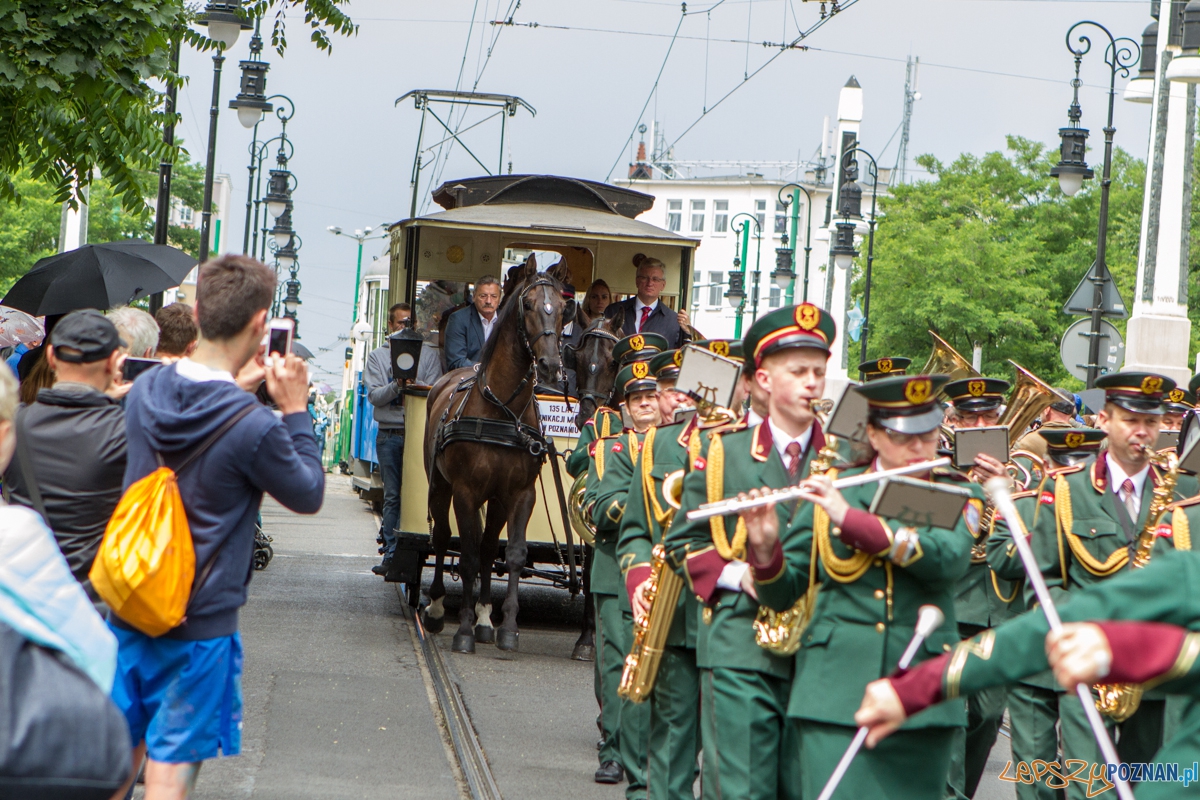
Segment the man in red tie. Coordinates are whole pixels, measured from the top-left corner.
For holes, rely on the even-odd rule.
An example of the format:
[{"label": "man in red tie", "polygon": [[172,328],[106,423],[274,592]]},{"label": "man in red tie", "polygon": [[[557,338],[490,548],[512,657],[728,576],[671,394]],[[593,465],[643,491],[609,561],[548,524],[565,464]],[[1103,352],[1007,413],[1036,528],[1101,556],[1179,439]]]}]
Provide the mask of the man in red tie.
[{"label": "man in red tie", "polygon": [[617,303],[610,304],[605,311],[606,318],[614,316],[619,308],[624,310],[624,334],[628,336],[638,333],[658,333],[667,339],[669,349],[676,349],[684,344],[684,326],[691,325],[686,311],[674,312],[662,302],[661,295],[666,285],[666,267],[660,260],[640,254],[635,255],[633,261],[637,269],[636,278],[636,294]]}]

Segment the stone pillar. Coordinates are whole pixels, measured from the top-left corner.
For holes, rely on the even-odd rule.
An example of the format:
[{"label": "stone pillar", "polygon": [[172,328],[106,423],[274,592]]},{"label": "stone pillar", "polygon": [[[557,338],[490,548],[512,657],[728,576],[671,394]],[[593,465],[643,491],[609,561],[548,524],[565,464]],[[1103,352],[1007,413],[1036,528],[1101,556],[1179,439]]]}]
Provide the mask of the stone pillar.
[{"label": "stone pillar", "polygon": [[[846,314],[848,310],[849,278],[848,271],[836,268],[830,255],[827,265],[825,295],[826,309],[837,323],[837,336],[827,370],[827,387],[841,387],[848,378],[849,353],[853,345],[848,339]],[[834,225],[836,221],[840,188],[846,179],[843,173],[843,155],[857,145],[863,113],[863,92],[855,77],[851,77],[839,93],[837,137],[834,143],[835,161],[833,172],[833,212],[827,231],[829,242],[834,241]],[[856,349],[852,366],[858,366]],[[812,302],[820,301],[810,295]],[[857,371],[852,377],[857,379]]]},{"label": "stone pillar", "polygon": [[1125,369],[1158,372],[1186,385],[1191,376],[1188,360],[1191,324],[1187,316],[1188,296],[1188,269],[1192,179],[1192,162],[1196,112],[1196,85],[1166,81],[1165,72],[1172,59],[1180,53],[1182,2],[1162,3],[1145,192],[1133,312],[1128,324]]}]

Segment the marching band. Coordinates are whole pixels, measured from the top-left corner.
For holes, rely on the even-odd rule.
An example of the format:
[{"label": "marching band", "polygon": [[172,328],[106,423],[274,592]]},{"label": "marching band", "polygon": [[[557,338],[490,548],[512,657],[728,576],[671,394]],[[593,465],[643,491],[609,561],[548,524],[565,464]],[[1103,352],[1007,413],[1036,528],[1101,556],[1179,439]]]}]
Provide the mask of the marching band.
[{"label": "marching band", "polygon": [[[808,303],[774,310],[756,321],[743,341],[703,340],[673,351],[656,333],[628,335],[612,351],[620,366],[613,398],[588,421],[568,465],[582,491],[572,493],[573,510],[595,534],[591,584],[599,635],[595,670],[601,737],[597,783],[627,782],[627,798],[693,798],[697,779],[704,798],[958,798],[974,796],[1007,709],[1014,761],[1036,779],[1013,781],[1019,798],[1092,797],[1106,786],[1125,796],[1132,781],[1140,798],[1178,796],[1176,783],[1142,778],[1115,763],[1192,765],[1200,749],[1200,704],[1193,703],[1200,671],[1200,562],[1192,556],[1190,530],[1200,522],[1200,484],[1182,467],[1200,375],[1185,389],[1163,376],[1122,371],[1101,377],[1103,408],[1078,409],[1071,394],[1050,387],[1016,364],[1017,382],[979,375],[940,338],[922,374],[909,374],[910,359],[897,356],[867,361],[832,415],[825,397],[826,363],[838,331],[826,311]],[[731,365],[729,387],[683,385],[688,354],[699,350]],[[1084,765],[1088,780],[1068,779],[1068,765]],[[1077,412],[1095,412],[1086,427]]]}]

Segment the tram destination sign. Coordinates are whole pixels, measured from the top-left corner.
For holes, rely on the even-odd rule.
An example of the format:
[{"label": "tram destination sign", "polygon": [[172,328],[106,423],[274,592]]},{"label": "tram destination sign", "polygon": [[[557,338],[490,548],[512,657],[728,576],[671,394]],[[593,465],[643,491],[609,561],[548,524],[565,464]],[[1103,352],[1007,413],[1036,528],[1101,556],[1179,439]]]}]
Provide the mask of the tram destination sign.
[{"label": "tram destination sign", "polygon": [[539,413],[543,435],[564,438],[576,439],[580,432],[576,429],[574,420],[578,410],[578,405],[574,401],[569,405],[560,397],[556,398],[544,396],[538,396]]}]

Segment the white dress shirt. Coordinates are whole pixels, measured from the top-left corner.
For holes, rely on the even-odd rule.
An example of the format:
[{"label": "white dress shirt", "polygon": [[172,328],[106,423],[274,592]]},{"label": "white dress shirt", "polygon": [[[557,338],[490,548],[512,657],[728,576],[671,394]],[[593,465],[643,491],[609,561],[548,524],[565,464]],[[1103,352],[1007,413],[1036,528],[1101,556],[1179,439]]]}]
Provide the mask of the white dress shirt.
[{"label": "white dress shirt", "polygon": [[484,318],[482,314],[479,314],[480,321],[482,325],[484,343],[488,340],[493,331],[498,314],[494,313],[491,320]]},{"label": "white dress shirt", "polygon": [[635,297],[635,315],[634,319],[637,332],[641,331],[642,308],[649,308],[651,315],[657,307],[659,302],[657,299],[651,304],[645,304],[640,299]]},{"label": "white dress shirt", "polygon": [[748,427],[752,427],[761,423],[764,421],[752,407],[747,410],[746,422]]},{"label": "white dress shirt", "polygon": [[793,442],[799,442],[801,455],[807,450],[812,434],[813,428],[811,424],[799,437],[791,438],[781,429],[775,425],[768,417],[767,422],[770,428],[774,446],[784,464],[785,468],[789,467],[789,457],[786,453],[787,447]]},{"label": "white dress shirt", "polygon": [[1121,493],[1121,486],[1126,479],[1130,480],[1134,487],[1132,502],[1134,519],[1140,515],[1142,492],[1150,468],[1149,464],[1135,475],[1128,475],[1115,459],[1106,454],[1107,463],[1110,475],[1110,485],[1118,503],[1125,504],[1125,499]]}]

